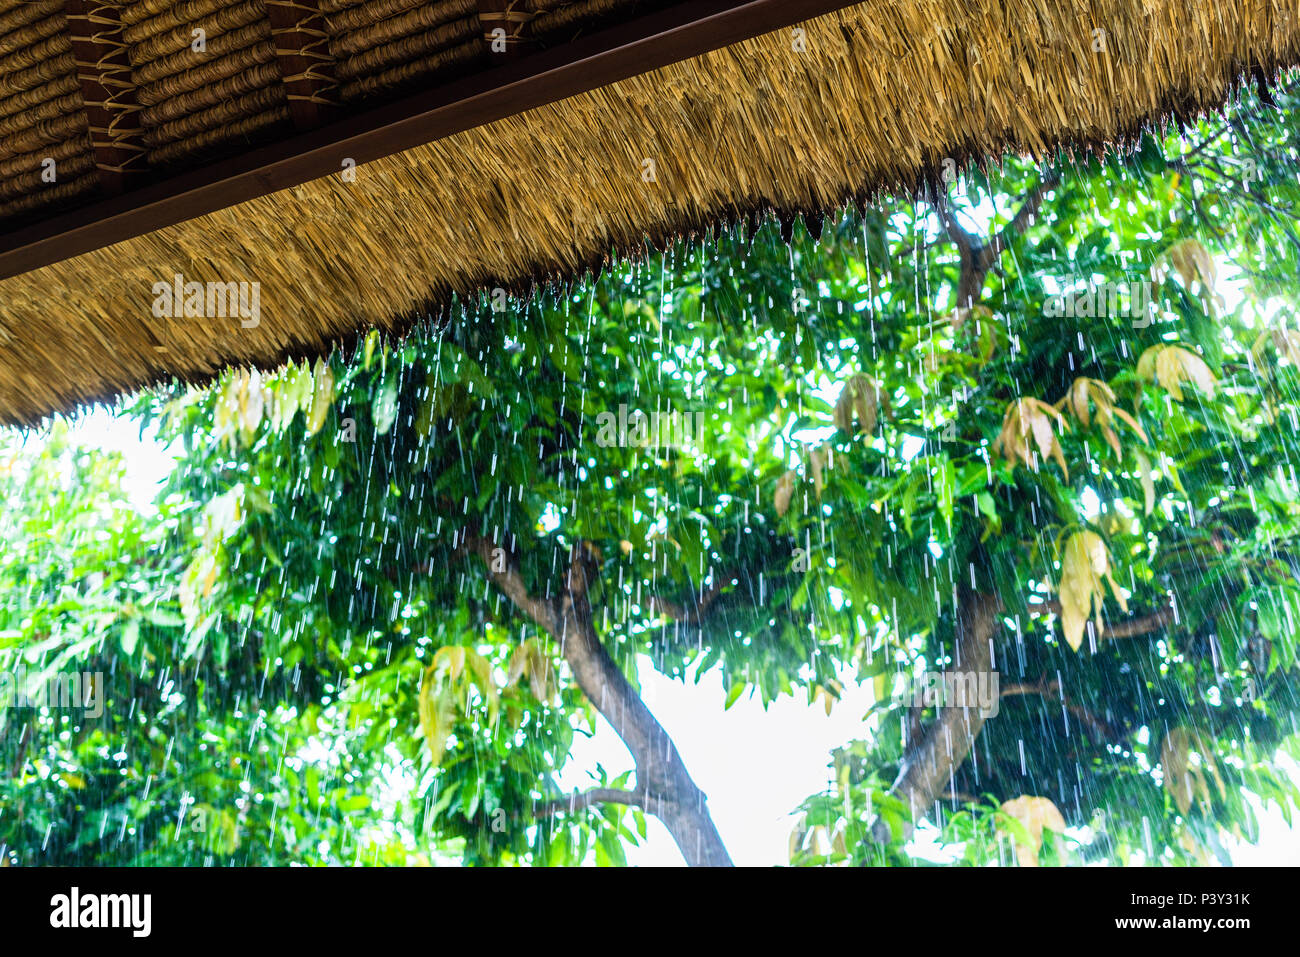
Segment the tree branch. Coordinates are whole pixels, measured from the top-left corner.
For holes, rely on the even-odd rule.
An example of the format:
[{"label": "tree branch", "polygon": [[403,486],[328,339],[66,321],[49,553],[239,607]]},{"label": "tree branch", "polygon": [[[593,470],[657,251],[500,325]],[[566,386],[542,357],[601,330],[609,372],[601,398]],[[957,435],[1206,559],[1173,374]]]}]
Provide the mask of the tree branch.
[{"label": "tree branch", "polygon": [[[916,822],[928,813],[944,790],[950,790],[955,771],[965,761],[986,719],[982,709],[973,707],[948,707],[939,709],[939,715],[916,744],[910,744],[890,793],[906,802],[911,810],[911,820],[906,823],[904,838],[910,837]],[[956,670],[976,677],[991,671],[993,658],[992,643],[998,625],[1002,604],[998,596],[964,590],[958,608],[956,655]],[[872,833],[878,841],[887,842],[890,837],[888,826],[880,817],[872,825]]]},{"label": "tree branch", "polygon": [[587,541],[574,544],[561,595],[547,602],[530,595],[514,563],[488,539],[467,534],[459,552],[476,555],[487,565],[489,578],[531,619],[553,636],[578,686],[626,744],[636,766],[637,802],[664,822],[689,865],[729,866],[732,862],[707,809],[705,796],[690,777],[673,742],[600,641],[595,628],[589,593],[597,578],[599,551]]},{"label": "tree branch", "polygon": [[945,231],[958,248],[960,259],[960,274],[957,293],[957,307],[968,308],[981,298],[987,267],[981,267],[981,243],[977,237],[958,223],[949,207],[946,192],[936,192],[932,204]]},{"label": "tree branch", "polygon": [[932,205],[949,238],[957,245],[960,254],[961,272],[958,284],[956,302],[957,308],[970,308],[981,300],[987,275],[1011,240],[1023,232],[1039,209],[1045,196],[1060,182],[1060,171],[1052,169],[1042,175],[1038,183],[1023,198],[1019,209],[1011,221],[996,233],[990,242],[986,243],[978,236],[958,223],[949,206],[946,192],[933,190]]},{"label": "tree branch", "polygon": [[1037,213],[1047,193],[1056,187],[1060,181],[1060,172],[1056,169],[1052,169],[1043,174],[1036,186],[1027,193],[1023,199],[1020,207],[1013,219],[997,233],[989,247],[993,251],[992,255],[995,259],[1010,243],[1012,239],[1024,232],[1031,220]]},{"label": "tree branch", "polygon": [[735,573],[729,573],[715,577],[713,583],[698,596],[692,608],[685,608],[681,605],[656,595],[649,599],[649,610],[653,613],[663,614],[674,620],[685,624],[698,625],[710,614],[725,585],[732,583],[737,577]]},{"label": "tree branch", "polygon": [[[1103,638],[1124,638],[1144,635],[1160,631],[1176,620],[1173,605],[1164,608],[1149,614],[1116,622],[1103,622],[1099,635]],[[1051,600],[1028,606],[1031,614],[1048,614],[1061,615],[1062,607],[1058,600]]]},{"label": "tree branch", "polygon": [[553,800],[538,805],[534,813],[534,817],[547,817],[557,813],[574,813],[597,804],[610,803],[639,807],[647,803],[647,796],[642,792],[613,788],[596,788],[583,792],[574,791],[570,796]]},{"label": "tree branch", "polygon": [[1020,695],[1038,695],[1046,700],[1059,702],[1065,710],[1072,714],[1091,729],[1100,741],[1116,741],[1122,737],[1121,733],[1084,707],[1072,701],[1061,693],[1059,682],[1054,681],[1049,684],[1040,679],[1038,683],[1016,683],[1003,687],[1000,692],[1000,697],[1004,698]]},{"label": "tree branch", "polygon": [[485,564],[489,578],[517,607],[554,638],[560,638],[560,620],[555,606],[549,601],[533,597],[529,592],[515,563],[502,547],[482,536],[471,536],[466,533],[460,546],[457,550],[457,555],[472,554],[478,556]]}]

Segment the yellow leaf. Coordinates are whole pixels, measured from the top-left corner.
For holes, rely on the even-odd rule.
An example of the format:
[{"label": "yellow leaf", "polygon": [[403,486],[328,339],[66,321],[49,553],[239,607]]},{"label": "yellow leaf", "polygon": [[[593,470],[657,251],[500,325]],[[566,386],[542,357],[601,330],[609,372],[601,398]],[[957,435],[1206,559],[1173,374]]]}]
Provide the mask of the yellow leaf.
[{"label": "yellow leaf", "polygon": [[450,688],[436,673],[437,665],[432,665],[424,672],[417,700],[419,720],[435,768],[441,764],[454,718],[453,700]]},{"label": "yellow leaf", "polygon": [[1038,852],[1042,845],[1042,836],[1044,829],[1060,833],[1066,829],[1066,824],[1059,810],[1052,801],[1043,797],[1026,795],[1004,802],[1001,806],[1001,811],[1020,823],[1027,833],[1028,843],[1014,841],[1018,863],[1024,867],[1038,867]]},{"label": "yellow leaf", "polygon": [[1094,531],[1082,530],[1071,535],[1066,541],[1063,551],[1061,565],[1060,597],[1062,625],[1065,640],[1075,652],[1081,647],[1088,618],[1095,615],[1095,625],[1098,638],[1102,633],[1101,611],[1104,601],[1103,578],[1108,583],[1117,602],[1127,611],[1126,602],[1114,581],[1110,569],[1110,560],[1104,541]]},{"label": "yellow leaf", "polygon": [[266,404],[266,393],[260,372],[254,370],[250,373],[244,373],[241,380],[242,389],[239,400],[239,418],[240,436],[245,445],[250,444],[262,419]]},{"label": "yellow leaf", "polygon": [[318,359],[313,372],[314,387],[307,413],[307,426],[309,435],[315,435],[323,427],[334,396],[335,381],[333,372],[327,363]]},{"label": "yellow leaf", "polygon": [[879,385],[867,375],[859,373],[849,377],[840,393],[833,411],[833,420],[837,427],[849,434],[855,434],[855,420],[857,424],[856,432],[870,434],[874,432],[880,401]]},{"label": "yellow leaf", "polygon": [[793,862],[802,848],[807,835],[806,826],[806,816],[801,814],[790,834],[788,848],[788,859]]},{"label": "yellow leaf", "polygon": [[424,671],[417,700],[419,720],[435,766],[441,763],[447,740],[457,714],[457,700],[467,706],[470,685],[476,687],[488,707],[488,722],[495,723],[499,714],[500,697],[491,675],[491,665],[484,657],[472,649],[461,646],[444,646],[436,651],[430,665]]},{"label": "yellow leaf", "polygon": [[490,724],[495,724],[499,711],[499,693],[492,679],[490,663],[482,655],[471,649],[465,649],[465,658],[468,669],[466,673],[471,682],[476,686],[488,706]]},{"label": "yellow leaf", "polygon": [[529,676],[530,688],[535,698],[544,703],[550,700],[550,687],[548,681],[550,666],[549,661],[539,660],[530,670]]},{"label": "yellow leaf", "polygon": [[1148,381],[1156,382],[1168,391],[1176,401],[1183,401],[1182,385],[1186,382],[1192,383],[1208,397],[1214,396],[1217,380],[1205,362],[1195,353],[1176,345],[1157,345],[1146,349],[1139,359],[1137,370],[1140,377]]},{"label": "yellow leaf", "polygon": [[241,388],[240,373],[232,373],[228,377],[218,393],[214,410],[213,429],[215,439],[219,442],[227,441],[233,444],[237,432],[240,415],[240,398]]},{"label": "yellow leaf", "polygon": [[1001,454],[1012,466],[1020,462],[1031,468],[1036,468],[1036,457],[1054,460],[1068,480],[1069,474],[1055,430],[1067,431],[1068,425],[1058,409],[1036,398],[1026,397],[1011,402],[1006,409],[1001,430],[993,445],[994,452]]},{"label": "yellow leaf", "polygon": [[550,702],[557,691],[557,684],[552,663],[541,647],[532,638],[521,644],[512,655],[507,667],[507,677],[506,686],[511,687],[526,677],[534,697],[543,702]]},{"label": "yellow leaf", "polygon": [[828,857],[831,851],[830,839],[827,827],[823,825],[816,825],[810,831],[809,838],[806,842],[811,848],[813,853],[819,857]]},{"label": "yellow leaf", "polygon": [[1150,442],[1140,424],[1128,412],[1116,407],[1112,407],[1109,411],[1113,415],[1118,417],[1132,428],[1138,435],[1144,443]]},{"label": "yellow leaf", "polygon": [[1147,381],[1155,381],[1155,364],[1156,356],[1160,353],[1161,346],[1152,346],[1145,350],[1139,358],[1136,371],[1138,376]]},{"label": "yellow leaf", "polygon": [[1285,328],[1274,330],[1269,334],[1279,354],[1285,357],[1292,366],[1300,367],[1300,330]]},{"label": "yellow leaf", "polygon": [[[1163,771],[1164,783],[1180,812],[1185,816],[1190,810],[1193,800],[1199,801],[1208,810],[1211,800],[1208,777],[1213,777],[1222,791],[1224,783],[1217,768],[1212,739],[1198,731],[1184,727],[1175,727],[1167,733],[1162,744],[1160,761]],[[1193,752],[1199,760],[1192,761]]]},{"label": "yellow leaf", "polygon": [[556,689],[556,684],[553,667],[550,659],[544,652],[538,643],[530,641],[528,674],[532,693],[539,701],[548,702],[552,699]]},{"label": "yellow leaf", "polygon": [[834,853],[841,856],[847,857],[849,853],[847,849],[845,827],[837,827],[832,837],[831,846]]},{"label": "yellow leaf", "polygon": [[825,485],[824,475],[829,458],[829,453],[826,444],[812,450],[809,456],[809,463],[813,478],[815,492],[819,500]]},{"label": "yellow leaf", "polygon": [[1090,423],[1089,388],[1090,378],[1080,377],[1075,380],[1070,392],[1073,402],[1073,412],[1083,426],[1087,427]]},{"label": "yellow leaf", "polygon": [[310,405],[313,386],[311,371],[304,365],[300,366],[295,363],[288,363],[278,376],[273,390],[274,398],[272,416],[272,428],[277,432],[282,430],[290,424],[299,410],[307,410]]},{"label": "yellow leaf", "polygon": [[525,641],[514,650],[508,662],[507,669],[506,687],[512,687],[523,677],[527,675],[529,666],[529,642]]},{"label": "yellow leaf", "polygon": [[778,516],[784,516],[788,510],[791,498],[795,489],[796,473],[792,470],[785,472],[778,482],[774,496],[774,504]]},{"label": "yellow leaf", "polygon": [[1193,857],[1195,863],[1201,866],[1209,866],[1209,858],[1204,847],[1198,845],[1193,837],[1188,831],[1184,830],[1180,835],[1179,840],[1180,845]]},{"label": "yellow leaf", "polygon": [[1175,243],[1157,258],[1153,272],[1158,281],[1163,282],[1170,265],[1179,276],[1185,288],[1190,292],[1193,283],[1200,283],[1200,296],[1208,313],[1213,313],[1216,304],[1221,306],[1225,300],[1216,291],[1217,267],[1212,255],[1202,243],[1195,239],[1188,238]]},{"label": "yellow leaf", "polygon": [[444,646],[437,651],[433,657],[431,668],[443,667],[447,669],[449,679],[453,681],[457,680],[463,672],[465,665],[465,648],[461,646]]},{"label": "yellow leaf", "polygon": [[[1112,424],[1117,417],[1135,431],[1143,442],[1147,441],[1145,433],[1139,424],[1130,414],[1115,406],[1116,397],[1110,386],[1101,380],[1085,377],[1078,377],[1073,382],[1065,397],[1057,403],[1056,408],[1067,408],[1085,429],[1095,420],[1108,444],[1118,457],[1121,453],[1121,446]],[[1096,408],[1095,417],[1092,408],[1095,404]]]}]

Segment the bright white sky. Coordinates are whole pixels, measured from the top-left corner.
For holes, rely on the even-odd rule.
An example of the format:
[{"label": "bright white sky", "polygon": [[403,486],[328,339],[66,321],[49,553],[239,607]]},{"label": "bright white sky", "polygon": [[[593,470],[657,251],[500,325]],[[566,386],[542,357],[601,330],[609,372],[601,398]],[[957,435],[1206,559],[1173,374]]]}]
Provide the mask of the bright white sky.
[{"label": "bright white sky", "polygon": [[[781,698],[764,710],[759,699],[743,695],[728,712],[723,710],[725,695],[718,672],[707,673],[699,684],[676,681],[657,673],[644,656],[638,666],[644,697],[677,746],[692,777],[708,797],[711,814],[736,864],[772,866],[788,862],[788,840],[796,818],[790,813],[807,798],[831,785],[830,751],[862,735],[862,718],[871,705],[871,691],[866,686],[850,686],[828,718],[822,702],[810,707],[803,698]],[[599,763],[613,776],[633,766],[629,751],[602,718],[595,737],[576,739],[563,787],[582,789],[593,785],[583,772]],[[678,865],[683,862],[667,830],[653,818],[647,818],[648,841],[628,854],[629,864]]]},{"label": "bright white sky", "polygon": [[[764,710],[758,699],[743,695],[728,712],[723,710],[724,695],[719,674],[710,672],[697,684],[666,679],[643,658],[638,668],[647,703],[674,740],[691,775],[708,797],[711,813],[736,864],[756,866],[784,865],[788,860],[788,838],[796,820],[791,812],[807,797],[830,786],[830,751],[862,735],[862,719],[872,703],[870,687],[848,685],[844,698],[827,717],[822,702],[809,706],[803,698],[782,698]],[[152,438],[139,439],[136,423],[97,410],[82,417],[73,428],[74,439],[84,445],[125,453],[129,499],[138,509],[150,511],[155,491],[172,466],[172,456]],[[592,738],[577,737],[562,783],[565,788],[583,789],[593,784],[587,773],[600,764],[611,777],[632,767],[630,753],[602,718]],[[1300,835],[1290,829],[1275,808],[1261,814],[1261,844],[1237,847],[1232,855],[1238,864],[1300,866]],[[627,853],[633,865],[682,865],[681,857],[665,827],[648,817],[648,839]],[[1292,765],[1292,773],[1300,777],[1300,767]]]}]

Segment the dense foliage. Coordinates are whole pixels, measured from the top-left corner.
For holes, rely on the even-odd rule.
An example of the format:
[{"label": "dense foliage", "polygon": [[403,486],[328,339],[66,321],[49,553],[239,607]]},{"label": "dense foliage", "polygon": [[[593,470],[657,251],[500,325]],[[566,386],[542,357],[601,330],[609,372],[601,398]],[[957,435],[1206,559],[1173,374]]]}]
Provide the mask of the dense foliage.
[{"label": "dense foliage", "polygon": [[[1297,116],[1283,94],[1281,111],[1250,100],[1232,114],[1120,156],[1041,167],[1023,160],[821,222],[743,224],[523,301],[492,294],[425,322],[397,344],[374,335],[327,363],[227,373],[212,389],[148,393],[126,412],[184,450],[155,510],[142,516],[123,501],[120,461],[69,447],[59,426],[39,445],[0,437],[0,664],[44,679],[68,669],[102,673],[103,715],[15,707],[0,713],[0,843],[13,863],[376,863],[458,859],[468,863],[619,863],[654,809],[616,800],[567,807],[555,782],[575,736],[592,729],[595,706],[528,600],[566,594],[579,552],[595,572],[586,593],[601,646],[633,682],[639,655],[670,676],[720,670],[728,697],[798,695],[832,706],[847,681],[874,683],[876,700],[860,738],[834,754],[837,789],[808,799],[791,851],[794,863],[906,863],[912,812],[896,784],[911,748],[946,725],[905,691],[909,680],[956,663],[963,614],[985,601],[1001,701],[922,809],[973,862],[1082,860],[1200,862],[1223,852],[1223,834],[1254,837],[1251,795],[1289,811],[1298,798],[1278,755],[1296,756],[1296,620],[1300,613],[1300,492],[1294,467],[1300,390]],[[636,418],[690,413],[666,442]],[[599,787],[636,788],[632,769]]]}]

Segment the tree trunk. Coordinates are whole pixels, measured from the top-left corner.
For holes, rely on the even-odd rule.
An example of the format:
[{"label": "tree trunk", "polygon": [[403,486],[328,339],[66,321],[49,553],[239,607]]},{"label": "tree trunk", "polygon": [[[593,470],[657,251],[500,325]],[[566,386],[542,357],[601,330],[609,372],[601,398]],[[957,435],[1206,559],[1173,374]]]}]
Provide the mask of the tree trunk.
[{"label": "tree trunk", "polygon": [[[562,592],[558,599],[542,599],[530,595],[516,567],[499,568],[494,544],[489,539],[467,536],[461,548],[478,555],[488,567],[488,576],[514,604],[555,639],[580,688],[626,744],[635,762],[638,789],[622,803],[635,803],[661,820],[670,832],[689,866],[731,866],[732,862],[709,813],[705,795],[691,779],[672,740],[601,643],[594,626],[588,591],[597,573],[590,546],[580,541],[575,547]],[[564,802],[554,802],[561,809]]]},{"label": "tree trunk", "polygon": [[[939,707],[937,719],[916,744],[910,742],[891,793],[907,803],[911,813],[904,837],[911,837],[916,821],[930,812],[940,794],[949,788],[955,772],[969,755],[986,719],[978,707]],[[962,227],[949,207],[946,187],[936,185],[930,197],[941,226],[959,250],[961,268],[956,295],[956,307],[964,310],[980,304],[988,274],[997,264],[1003,250],[1030,225],[1046,195],[1060,182],[1059,168],[1044,172],[1038,183],[1024,197],[1014,218],[988,242]],[[993,663],[992,642],[1003,606],[999,597],[964,588],[959,598],[955,671],[976,677],[991,670]],[[880,817],[872,825],[873,838],[884,843],[889,840],[888,828]]]},{"label": "tree trunk", "polygon": [[705,795],[692,780],[671,738],[602,645],[595,630],[587,593],[588,566],[578,557],[573,562],[562,601],[559,640],[562,653],[580,687],[628,747],[636,766],[637,788],[643,808],[663,821],[689,866],[732,866],[732,861],[709,814]]},{"label": "tree trunk", "polygon": [[[937,718],[925,732],[921,740],[909,747],[891,792],[908,804],[911,814],[904,837],[910,837],[917,821],[931,812],[939,795],[950,788],[955,771],[966,759],[985,721],[982,709],[967,702],[965,707],[940,707]],[[958,612],[955,673],[969,673],[976,681],[981,673],[987,674],[993,667],[992,639],[996,633],[1002,605],[997,596],[965,590],[961,596]],[[879,833],[881,821],[874,829],[878,839],[887,836]]]}]

